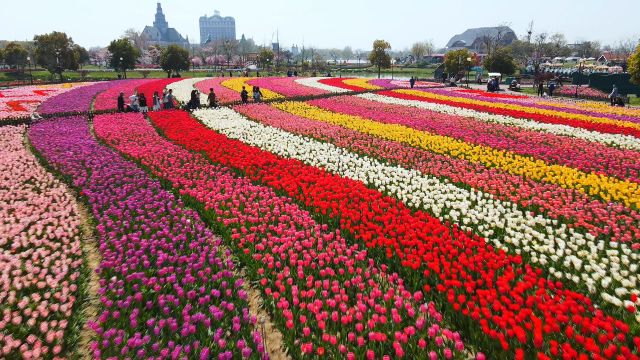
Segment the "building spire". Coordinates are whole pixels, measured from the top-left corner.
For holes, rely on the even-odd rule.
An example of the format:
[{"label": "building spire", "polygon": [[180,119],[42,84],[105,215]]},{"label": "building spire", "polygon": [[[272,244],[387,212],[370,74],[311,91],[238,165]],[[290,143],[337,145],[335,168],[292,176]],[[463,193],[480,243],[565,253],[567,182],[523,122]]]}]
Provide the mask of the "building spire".
[{"label": "building spire", "polygon": [[168,24],[163,13],[163,12],[160,1],[157,4],[157,11],[155,15],[155,20],[153,24],[153,25],[163,33],[165,33],[166,32],[168,28]]}]

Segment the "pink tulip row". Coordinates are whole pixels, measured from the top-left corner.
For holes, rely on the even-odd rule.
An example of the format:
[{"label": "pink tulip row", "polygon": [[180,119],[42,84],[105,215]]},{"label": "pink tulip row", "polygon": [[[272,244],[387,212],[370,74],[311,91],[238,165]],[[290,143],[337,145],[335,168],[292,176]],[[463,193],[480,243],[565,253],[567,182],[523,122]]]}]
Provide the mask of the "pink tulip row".
[{"label": "pink tulip row", "polygon": [[[190,152],[160,137],[142,117],[115,115],[95,119],[96,134],[112,146],[141,162],[156,175],[171,182],[181,194],[191,197],[199,202],[210,218],[233,243],[235,251],[247,268],[249,277],[258,282],[276,320],[282,329],[287,344],[296,356],[327,356],[331,358],[380,358],[384,355],[401,357],[407,354],[421,354],[420,358],[463,357],[464,346],[459,334],[440,325],[441,317],[432,303],[425,303],[423,292],[410,293],[404,286],[403,280],[383,266],[376,266],[364,250],[355,245],[348,245],[339,231],[329,231],[327,225],[316,223],[307,211],[302,210],[288,198],[277,196],[271,188],[252,184],[248,179],[236,177],[228,168],[212,164],[202,155]],[[152,120],[163,127],[173,125],[176,112],[151,113]]]},{"label": "pink tulip row", "polygon": [[166,359],[190,358],[209,359],[213,355],[222,360],[267,357],[260,334],[254,330],[255,318],[250,315],[242,279],[237,278],[229,253],[220,248],[220,239],[214,237],[195,211],[188,209],[171,193],[162,189],[159,182],[109,148],[101,145],[91,136],[87,121],[79,116],[40,122],[29,129],[30,141],[54,168],[70,178],[89,204],[97,224],[101,262],[98,270],[100,310],[89,326],[96,332],[96,340],[91,346],[93,358],[147,358]]},{"label": "pink tulip row", "polygon": [[481,145],[533,157],[551,164],[559,164],[576,168],[588,172],[595,172],[617,177],[621,179],[628,179],[636,182],[640,180],[640,152],[624,149],[619,149],[584,140],[517,128],[500,124],[491,124],[473,119],[440,113],[424,109],[419,109],[398,105],[386,104],[356,97],[336,97],[311,101],[310,104],[339,113],[357,116],[388,124],[397,124],[439,135],[451,137],[468,143]]},{"label": "pink tulip row", "polygon": [[287,97],[300,97],[327,94],[327,91],[302,85],[296,82],[297,77],[285,77],[281,78],[273,77],[263,77],[250,80],[247,82],[249,85],[256,86],[270,90]]},{"label": "pink tulip row", "polygon": [[500,199],[514,202],[525,208],[559,219],[563,219],[574,226],[586,229],[595,236],[601,235],[621,241],[636,241],[640,232],[640,213],[618,204],[607,204],[591,199],[586,195],[577,191],[562,188],[553,184],[540,183],[501,171],[494,168],[488,168],[478,163],[436,154],[392,141],[388,141],[335,125],[311,120],[293,115],[264,104],[252,104],[248,106],[237,106],[235,110],[264,124],[297,134],[323,140],[359,153],[375,157],[440,178],[448,178],[454,182],[490,193]]},{"label": "pink tulip row", "polygon": [[75,314],[79,292],[79,283],[83,281],[81,270],[83,262],[80,241],[80,220],[76,203],[64,186],[42,167],[24,145],[25,126],[5,126],[0,128],[0,204],[0,330],[0,359],[16,358],[35,359],[60,357],[72,345],[68,343],[69,333],[74,330],[72,324]]},{"label": "pink tulip row", "polygon": [[214,92],[219,103],[227,103],[234,102],[239,100],[239,93],[224,86],[220,84],[226,80],[230,80],[230,78],[213,78],[201,81],[195,84],[195,88],[199,90],[202,94],[208,94],[213,87]]},{"label": "pink tulip row", "polygon": [[[154,81],[154,79],[132,79],[128,80],[111,81],[111,87],[97,95],[94,102],[94,110],[111,110],[117,108],[117,99],[120,93],[124,93],[125,102],[129,102],[128,98],[135,92],[138,87]],[[149,108],[152,106],[152,101],[151,96],[147,98]]]}]

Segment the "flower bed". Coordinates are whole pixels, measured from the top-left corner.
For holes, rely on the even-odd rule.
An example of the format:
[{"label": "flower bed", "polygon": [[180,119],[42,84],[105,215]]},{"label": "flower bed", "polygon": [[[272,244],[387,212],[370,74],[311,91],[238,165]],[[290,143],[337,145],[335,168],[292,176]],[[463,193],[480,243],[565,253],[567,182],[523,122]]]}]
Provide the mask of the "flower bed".
[{"label": "flower bed", "polygon": [[314,88],[329,92],[330,93],[345,93],[350,91],[341,87],[331,86],[326,84],[321,81],[328,78],[316,77],[311,77],[309,78],[299,78],[295,80],[298,84],[305,86]]},{"label": "flower bed", "polygon": [[496,167],[516,175],[526,176],[536,180],[556,184],[569,189],[574,189],[607,201],[616,201],[628,207],[637,209],[640,204],[640,184],[596,174],[587,173],[568,167],[556,165],[550,165],[538,160],[492,149],[487,147],[473,145],[445,137],[418,131],[402,126],[377,123],[360,117],[338,114],[323,110],[305,103],[279,103],[274,106],[296,115],[304,116],[316,120],[328,122],[390,140],[403,142],[429,151],[474,161],[478,161],[488,166]]},{"label": "flower bed", "polygon": [[[400,202],[368,188],[361,182],[330,175],[316,167],[304,165],[296,160],[279,158],[268,152],[254,148],[211,131],[207,132],[194,120],[176,114],[168,124],[156,123],[169,138],[194,151],[205,151],[213,160],[242,171],[250,178],[267,184],[308,206],[327,221],[339,223],[340,227],[368,246],[386,255],[395,264],[402,264],[403,273],[413,274],[407,280],[426,289],[435,289],[456,312],[452,319],[463,322],[466,316],[473,316],[476,328],[487,336],[484,341],[478,338],[480,346],[497,350],[487,338],[496,339],[505,350],[513,351],[533,337],[536,349],[552,347],[551,354],[558,352],[556,340],[564,343],[562,351],[566,354],[575,356],[582,351],[603,353],[604,349],[591,345],[589,331],[584,332],[574,321],[578,319],[604,331],[612,323],[617,323],[615,332],[627,333],[629,329],[624,322],[614,320],[594,308],[587,297],[565,289],[561,283],[542,279],[540,270],[528,266],[521,266],[522,260],[519,256],[511,256],[495,251],[480,238],[469,236],[455,228],[448,228],[422,211],[411,212]],[[228,135],[240,130],[245,141],[248,133],[243,131],[247,126],[237,114],[222,110],[196,112],[205,122]],[[530,298],[531,302],[519,303],[516,313],[508,309],[504,296]],[[314,165],[326,167],[332,164],[347,171],[353,168],[332,156],[330,162],[319,161]],[[302,155],[308,152],[294,144],[277,140],[282,148]],[[262,144],[275,144],[274,132],[263,133]],[[571,308],[578,318],[556,317]],[[565,327],[581,333],[579,337],[563,335]],[[552,293],[536,300],[542,293],[537,290],[539,286]],[[533,317],[515,317],[517,313],[538,314]],[[629,349],[622,346],[615,349],[629,354]],[[548,323],[543,334],[540,319]],[[372,168],[366,174],[376,174],[381,170]],[[467,249],[463,258],[457,249]],[[485,301],[494,305],[490,309],[484,307]],[[529,323],[524,328],[519,325],[526,319]],[[321,154],[318,148],[308,154]],[[509,269],[504,272],[495,273],[495,269]],[[479,282],[471,279],[495,279]],[[412,191],[406,191],[406,200]],[[376,258],[385,262],[385,256]]]},{"label": "flower bed", "polygon": [[597,89],[591,88],[587,86],[566,85],[558,88],[554,93],[561,96],[572,97],[576,97],[576,93],[578,98],[598,100],[608,100],[608,94],[604,92]]},{"label": "flower bed", "polygon": [[632,136],[616,134],[607,134],[569,126],[568,125],[543,123],[525,119],[473,110],[442,104],[433,103],[421,100],[401,98],[397,96],[388,96],[372,93],[357,95],[358,97],[382,103],[406,106],[412,108],[424,109],[446,114],[472,118],[481,122],[507,125],[512,127],[557,135],[573,137],[614,147],[633,150],[640,150],[640,140]]},{"label": "flower bed", "polygon": [[404,99],[425,101],[487,112],[497,114],[530,119],[540,122],[568,125],[574,127],[579,127],[584,129],[606,133],[631,135],[637,138],[640,137],[640,124],[611,119],[580,114],[572,114],[564,112],[544,109],[530,108],[525,106],[464,98],[442,95],[432,92],[413,90],[394,90],[381,92],[382,95],[390,96]]},{"label": "flower bed", "polygon": [[80,244],[80,220],[76,203],[64,186],[42,167],[24,145],[25,126],[2,126],[0,130],[0,174],[0,231],[0,307],[3,316],[0,320],[0,358],[57,358],[71,352],[77,340],[78,300],[84,278],[81,272],[83,262]]},{"label": "flower bed", "polygon": [[310,101],[309,104],[337,113],[357,116],[386,124],[396,124],[463,141],[467,143],[490,147],[494,150],[502,150],[542,160],[549,164],[556,164],[568,166],[587,172],[594,172],[636,182],[640,182],[640,152],[617,149],[590,142],[520,129],[498,124],[488,124],[477,120],[398,105],[386,104],[349,96],[344,96]]},{"label": "flower bed", "polygon": [[9,89],[0,90],[0,123],[5,119],[24,117],[29,117],[37,108],[42,102],[52,97],[74,89],[84,87],[92,83],[70,83],[68,84],[29,86],[18,87]]},{"label": "flower bed", "polygon": [[[168,180],[183,194],[190,196],[201,203],[212,221],[220,225],[255,280],[259,282],[290,347],[298,357],[313,355],[334,358],[400,356],[404,354],[423,357],[436,355],[461,358],[464,347],[460,335],[442,327],[441,316],[435,309],[433,303],[424,303],[422,291],[411,293],[404,288],[402,279],[374,263],[359,246],[348,246],[339,231],[327,231],[327,227],[312,220],[309,213],[300,209],[287,198],[277,196],[268,188],[254,185],[247,179],[237,178],[225,167],[211,164],[203,155],[191,153],[161,138],[143,118],[134,116],[116,118],[96,117],[96,133],[119,150],[139,160],[159,176]],[[196,132],[184,128],[180,119],[189,116],[183,112],[159,112],[150,114],[155,124],[173,136],[179,133],[198,136]]]},{"label": "flower bed", "polygon": [[221,85],[222,82],[228,80],[227,78],[210,78],[196,83],[194,86],[202,93],[206,96],[213,87],[218,103],[222,104],[226,104],[234,102],[237,102],[241,101],[239,93],[235,91]]},{"label": "flower bed", "polygon": [[[248,91],[250,99],[252,96],[252,86],[247,83],[247,82],[256,78],[242,77],[237,78],[229,78],[221,83],[221,85],[235,91],[239,94],[242,90],[243,87]],[[284,98],[284,96],[273,91],[268,89],[261,89],[262,97],[263,100],[269,100],[280,99]]]},{"label": "flower bed", "polygon": [[247,81],[247,84],[251,86],[258,86],[262,89],[268,89],[284,96],[289,97],[299,97],[321,95],[329,93],[324,90],[301,85],[298,81],[297,83],[298,78],[294,77],[275,78],[271,77],[264,77],[262,78],[257,78]]},{"label": "flower bed", "polygon": [[440,155],[395,142],[386,140],[328,123],[315,121],[287,113],[265,104],[253,104],[246,106],[236,106],[235,110],[266,125],[278,128],[291,133],[312,137],[321,141],[326,141],[360,154],[372,156],[411,169],[419,170],[424,174],[436,176],[441,179],[449,179],[463,187],[470,187],[486,192],[504,201],[518,203],[523,209],[552,218],[579,228],[583,228],[596,237],[602,236],[607,241],[616,241],[631,242],[631,246],[640,246],[634,244],[640,242],[636,235],[640,233],[640,213],[619,205],[597,201],[580,192],[564,189],[556,185],[541,183],[483,166],[476,162],[463,160]]},{"label": "flower bed", "polygon": [[[381,87],[386,89],[405,88],[410,88],[410,84],[409,80],[404,80],[382,79],[370,79],[369,82],[370,84]],[[423,88],[442,87],[445,86],[441,83],[432,82],[424,81],[416,81],[413,88]]]},{"label": "flower bed", "polygon": [[57,95],[46,100],[41,104],[38,110],[41,114],[76,113],[86,112],[90,110],[94,97],[98,94],[112,87],[113,86],[112,82],[101,82],[90,85],[72,89],[64,93]]},{"label": "flower bed", "polygon": [[93,357],[143,358],[148,356],[206,358],[215,355],[221,359],[248,357],[253,353],[264,351],[260,334],[251,330],[256,319],[249,315],[246,294],[242,288],[242,281],[233,274],[234,267],[229,255],[220,248],[220,241],[208,231],[195,212],[184,208],[183,204],[133,164],[123,159],[116,153],[100,145],[91,137],[87,121],[79,116],[38,123],[29,130],[30,138],[36,149],[60,172],[70,178],[90,205],[96,221],[102,259],[99,270],[101,311],[93,326],[98,340],[92,344]]},{"label": "flower bed", "polygon": [[[153,82],[155,80],[149,79],[132,79],[128,80],[118,80],[110,82],[113,86],[97,95],[93,105],[95,110],[113,110],[117,109],[117,99],[120,93],[123,92],[125,97],[125,102],[129,103],[128,99],[136,90],[140,86]],[[147,97],[149,106],[152,107],[151,97]]]}]

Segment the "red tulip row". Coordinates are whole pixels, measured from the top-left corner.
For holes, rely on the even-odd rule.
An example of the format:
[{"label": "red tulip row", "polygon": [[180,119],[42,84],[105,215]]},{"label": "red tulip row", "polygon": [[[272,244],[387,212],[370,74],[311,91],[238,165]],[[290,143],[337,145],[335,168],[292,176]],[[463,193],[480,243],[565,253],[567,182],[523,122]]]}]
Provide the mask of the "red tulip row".
[{"label": "red tulip row", "polygon": [[[169,116],[152,115],[152,120],[167,137],[191,150],[205,153],[214,161],[238,170],[254,181],[259,181],[287,195],[313,210],[324,221],[336,224],[372,249],[376,249],[382,260],[399,267],[413,286],[419,286],[428,291],[435,290],[456,313],[451,317],[459,323],[469,324],[475,331],[472,336],[485,336],[497,340],[507,354],[516,354],[525,349],[529,352],[575,358],[589,353],[595,358],[613,358],[618,355],[636,359],[640,338],[632,338],[627,324],[595,308],[588,297],[564,288],[562,283],[543,279],[541,270],[522,263],[521,258],[497,251],[483,239],[461,231],[455,226],[440,221],[421,211],[412,212],[401,202],[366,187],[363,183],[334,175],[294,160],[281,158],[267,152],[226,137],[208,129],[185,113],[176,112]],[[495,342],[485,341],[481,345],[490,346]]]}]

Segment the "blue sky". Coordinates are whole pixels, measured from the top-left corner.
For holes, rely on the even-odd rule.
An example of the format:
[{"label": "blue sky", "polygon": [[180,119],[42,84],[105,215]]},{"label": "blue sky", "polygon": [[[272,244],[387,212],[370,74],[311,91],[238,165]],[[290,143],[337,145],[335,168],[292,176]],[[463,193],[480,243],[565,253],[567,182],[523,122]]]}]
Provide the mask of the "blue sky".
[{"label": "blue sky", "polygon": [[[637,25],[640,0],[561,0],[522,1],[518,0],[451,1],[327,0],[265,0],[261,1],[163,0],[162,4],[168,23],[194,42],[199,42],[198,18],[203,15],[211,15],[215,9],[220,10],[223,16],[235,16],[238,37],[243,33],[255,39],[257,44],[269,43],[278,29],[282,45],[295,44],[319,47],[342,47],[349,45],[355,48],[368,49],[376,38],[388,39],[395,51],[410,47],[415,41],[432,40],[436,46],[443,46],[450,37],[470,27],[508,25],[520,36],[525,33],[529,22],[534,20],[534,32],[563,32],[570,42],[593,40],[614,44],[623,39],[640,39],[640,29]],[[130,28],[140,29],[152,23],[157,0],[31,0],[27,2],[2,0],[0,16],[0,40],[19,40],[32,39],[33,35],[54,30],[65,31],[78,43],[86,47],[104,46]]]}]

